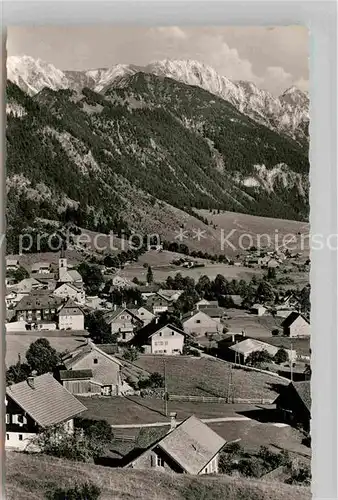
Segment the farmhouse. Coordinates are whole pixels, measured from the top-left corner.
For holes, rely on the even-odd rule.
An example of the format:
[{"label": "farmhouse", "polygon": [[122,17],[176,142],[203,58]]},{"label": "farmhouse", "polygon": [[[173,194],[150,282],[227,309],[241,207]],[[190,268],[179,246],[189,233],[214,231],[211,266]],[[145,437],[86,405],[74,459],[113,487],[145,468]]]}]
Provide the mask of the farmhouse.
[{"label": "farmhouse", "polygon": [[[272,357],[276,355],[280,347],[273,346],[273,345],[250,338],[248,338],[230,346],[229,349],[233,353],[233,357],[238,363],[244,364],[251,353],[264,350],[268,352]],[[295,350],[291,350],[285,349],[286,353],[288,354],[289,360],[294,362],[296,360],[297,354]]]},{"label": "farmhouse", "polygon": [[131,340],[134,336],[135,330],[143,326],[143,321],[138,318],[132,311],[124,307],[116,308],[105,316],[105,320],[107,324],[111,325],[111,334],[118,334],[118,341],[123,342],[127,342]]},{"label": "farmhouse", "polygon": [[297,312],[293,312],[282,322],[281,326],[283,327],[283,335],[293,338],[297,338],[308,337],[310,336],[310,325],[307,319],[301,314]]},{"label": "farmhouse", "polygon": [[142,306],[135,308],[135,305],[134,308],[129,308],[130,311],[137,317],[142,321],[144,326],[150,323],[155,317],[155,315],[148,309],[144,306]]},{"label": "farmhouse", "polygon": [[24,450],[29,446],[32,439],[41,430],[57,424],[63,424],[66,430],[70,432],[73,430],[73,418],[86,410],[86,407],[71,394],[54,378],[52,374],[47,373],[39,376],[32,375],[25,381],[11,385],[6,388],[6,436],[5,447],[17,450]]},{"label": "farmhouse", "polygon": [[285,421],[290,424],[296,425],[300,424],[307,432],[310,428],[311,410],[311,390],[310,381],[301,381],[299,382],[292,382],[286,387],[283,390],[277,398],[275,402],[276,408],[280,413]]},{"label": "farmhouse", "polygon": [[154,296],[160,289],[160,285],[155,284],[153,283],[154,284],[149,284],[142,286],[138,286],[138,290],[140,291],[142,299],[146,301],[149,297]]},{"label": "farmhouse", "polygon": [[178,290],[164,289],[160,289],[157,293],[157,295],[168,300],[169,301],[173,303],[177,301],[179,297],[183,294],[183,290]]},{"label": "farmhouse", "polygon": [[40,262],[33,264],[31,268],[31,272],[33,275],[38,274],[50,274],[51,268],[50,263],[48,262]]},{"label": "farmhouse", "polygon": [[[92,342],[88,340],[88,343],[79,347],[78,349],[64,356],[62,366],[60,366],[60,378],[63,384],[70,390],[77,394],[83,394],[81,395],[96,393],[107,396],[120,395],[122,384],[121,363],[114,357],[104,352]],[[62,373],[62,379],[61,375],[62,370],[70,371],[86,371],[86,373],[75,374],[71,380],[69,374]],[[90,378],[88,370],[92,371]]]},{"label": "farmhouse", "polygon": [[196,304],[196,308],[198,309],[206,307],[218,307],[218,301],[211,301],[204,299],[200,299]]},{"label": "farmhouse", "polygon": [[252,313],[257,315],[260,316],[264,315],[267,310],[262,304],[254,304],[250,309]]},{"label": "farmhouse", "polygon": [[49,294],[49,291],[37,290],[23,297],[15,307],[16,319],[19,321],[26,321],[31,323],[42,320],[55,320],[57,317],[57,312],[62,303],[62,299]]},{"label": "farmhouse", "polygon": [[144,348],[145,353],[152,354],[157,354],[174,355],[181,354],[183,351],[185,336],[184,332],[174,325],[170,324],[159,324],[157,317],[152,323],[151,323],[139,330],[132,341],[133,344]]},{"label": "farmhouse", "polygon": [[156,294],[151,296],[147,299],[146,306],[148,308],[155,314],[159,314],[168,310],[171,305],[171,300],[169,300],[169,299]]},{"label": "farmhouse", "polygon": [[23,293],[29,293],[33,290],[43,289],[47,286],[39,280],[38,280],[34,278],[26,278],[17,283],[14,289],[18,292]]},{"label": "farmhouse", "polygon": [[70,299],[61,307],[58,314],[59,324],[59,330],[84,330],[84,314],[82,309]]},{"label": "farmhouse", "polygon": [[207,314],[206,309],[199,309],[201,310],[192,311],[188,313],[182,317],[182,323],[184,332],[191,335],[198,336],[204,336],[210,334],[218,333],[222,332],[223,328],[222,324],[216,319],[211,317]]},{"label": "farmhouse", "polygon": [[188,418],[176,426],[176,414],[171,414],[171,426],[169,432],[163,437],[154,442],[137,457],[126,465],[127,468],[142,469],[152,469],[185,474],[198,475],[214,473],[218,473],[219,453],[227,442],[199,419],[193,415]]},{"label": "farmhouse", "polygon": [[53,292],[53,295],[66,299],[71,299],[76,302],[82,305],[86,304],[85,303],[85,294],[84,290],[80,289],[76,286],[71,283],[59,283]]},{"label": "farmhouse", "polygon": [[14,259],[6,258],[6,271],[16,271],[20,267],[19,265],[19,261],[16,259]]}]

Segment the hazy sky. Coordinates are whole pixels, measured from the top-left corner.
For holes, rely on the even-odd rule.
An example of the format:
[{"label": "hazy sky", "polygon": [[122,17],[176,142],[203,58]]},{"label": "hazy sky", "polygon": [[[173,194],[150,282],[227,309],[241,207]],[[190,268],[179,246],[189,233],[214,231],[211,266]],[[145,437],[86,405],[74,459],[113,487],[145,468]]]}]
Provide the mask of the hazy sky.
[{"label": "hazy sky", "polygon": [[150,28],[101,26],[87,27],[12,27],[8,29],[7,50],[9,55],[28,55],[50,62],[60,69],[72,69],[77,70],[111,66],[118,63],[145,65],[151,61],[168,58],[173,59],[196,59],[212,66],[221,74],[233,80],[243,79],[251,81],[277,95],[293,84],[305,91],[308,87],[308,33],[306,28],[298,27],[221,27],[194,28],[176,27]]}]

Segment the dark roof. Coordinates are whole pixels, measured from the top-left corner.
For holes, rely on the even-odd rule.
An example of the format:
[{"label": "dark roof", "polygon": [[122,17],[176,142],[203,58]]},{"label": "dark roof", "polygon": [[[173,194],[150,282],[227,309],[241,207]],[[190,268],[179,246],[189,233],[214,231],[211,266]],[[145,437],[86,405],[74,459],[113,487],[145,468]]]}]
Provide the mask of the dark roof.
[{"label": "dark roof", "polygon": [[311,412],[311,385],[310,381],[300,381],[298,382],[293,382],[292,384],[294,389],[298,394],[300,398],[303,402],[309,412]]},{"label": "dark roof", "polygon": [[156,293],[159,289],[160,291],[160,285],[155,284],[152,284],[148,285],[142,285],[137,287],[138,290],[142,293]]},{"label": "dark roof", "polygon": [[142,323],[141,319],[137,316],[136,316],[134,312],[129,309],[125,307],[119,307],[114,310],[110,311],[105,314],[104,318],[107,324],[111,324],[114,320],[116,318],[125,311],[132,315],[133,318],[138,321],[142,324]]},{"label": "dark roof", "polygon": [[149,338],[158,331],[166,326],[172,329],[185,336],[186,336],[185,332],[179,328],[174,325],[160,321],[156,318],[147,325],[142,328],[136,332],[134,337],[131,342],[140,345],[147,343]]},{"label": "dark roof", "polygon": [[311,413],[311,381],[300,381],[298,382],[292,382],[287,386],[283,388],[280,394],[276,399],[274,403],[276,404],[281,403],[289,408],[292,407],[295,396],[296,393],[300,399],[309,413]]},{"label": "dark roof", "polygon": [[60,370],[59,374],[60,376],[60,380],[83,379],[86,379],[94,377],[93,376],[92,370],[88,369],[83,369],[85,370]]},{"label": "dark roof", "polygon": [[[212,459],[225,445],[226,441],[198,418],[193,415],[182,422],[174,429],[168,432],[161,438],[156,440],[149,448],[159,447],[178,464],[183,470],[189,474],[199,474]],[[145,451],[144,449],[141,454]]]},{"label": "dark roof", "polygon": [[206,314],[212,318],[219,317],[223,317],[225,313],[225,311],[223,308],[217,307],[202,307],[204,306],[200,307],[200,311],[204,312]]},{"label": "dark roof", "polygon": [[75,303],[72,299],[68,299],[68,301],[64,304],[60,310],[59,315],[69,315],[67,314],[83,315],[84,313],[81,307]]},{"label": "dark roof", "polygon": [[119,348],[117,344],[100,344],[100,349],[107,354],[118,354],[119,352]]},{"label": "dark roof", "polygon": [[18,303],[14,309],[18,311],[25,310],[32,310],[48,308],[56,308],[63,303],[63,299],[59,297],[52,295],[51,292],[45,292],[41,290],[32,291],[29,295],[23,297]]},{"label": "dark roof", "polygon": [[42,427],[54,425],[68,420],[81,413],[87,409],[84,405],[61,385],[50,373],[34,377],[34,388],[26,381],[14,384],[6,388],[6,395],[11,398],[36,422]]},{"label": "dark roof", "polygon": [[292,325],[296,319],[300,316],[309,324],[309,322],[306,318],[305,316],[300,313],[293,311],[295,312],[291,312],[290,314],[281,324],[282,327],[288,327]]}]

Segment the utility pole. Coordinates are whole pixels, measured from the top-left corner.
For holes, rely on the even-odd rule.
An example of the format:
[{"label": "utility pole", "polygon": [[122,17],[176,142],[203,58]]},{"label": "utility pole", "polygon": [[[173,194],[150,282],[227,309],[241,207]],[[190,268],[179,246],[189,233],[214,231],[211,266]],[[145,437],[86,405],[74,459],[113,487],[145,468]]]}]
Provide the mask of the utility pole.
[{"label": "utility pole", "polygon": [[166,374],[166,366],[165,359],[163,360],[164,366],[164,392],[165,410],[165,416],[169,415],[168,414],[168,398],[167,391]]},{"label": "utility pole", "polygon": [[290,346],[291,352],[291,361],[290,365],[291,369],[290,371],[291,377],[291,382],[293,382],[293,345],[291,342]]},{"label": "utility pole", "polygon": [[227,401],[229,404],[230,400],[230,392],[232,384],[232,364],[230,364],[229,367],[228,383],[227,396]]}]

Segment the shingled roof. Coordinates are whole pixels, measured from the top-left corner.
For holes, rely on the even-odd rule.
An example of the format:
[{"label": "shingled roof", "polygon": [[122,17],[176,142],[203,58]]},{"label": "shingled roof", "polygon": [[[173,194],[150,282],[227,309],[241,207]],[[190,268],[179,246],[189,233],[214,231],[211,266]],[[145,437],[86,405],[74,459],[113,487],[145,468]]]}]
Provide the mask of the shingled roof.
[{"label": "shingled roof", "polygon": [[292,385],[309,412],[311,412],[311,386],[310,381],[299,381],[297,382],[293,382]]},{"label": "shingled roof", "polygon": [[147,450],[155,448],[160,448],[169,456],[188,474],[196,475],[200,473],[213,458],[225,445],[226,441],[198,418],[193,415],[182,422],[174,429],[170,431],[162,438],[156,441],[145,450],[142,451],[141,455]]},{"label": "shingled roof", "polygon": [[64,422],[72,418],[88,409],[55,379],[51,373],[47,373],[42,375],[34,377],[34,384],[30,385],[29,381],[25,381],[11,385],[6,388],[6,395],[18,404],[35,422],[42,427],[46,427]]},{"label": "shingled roof", "polygon": [[290,313],[290,314],[281,324],[282,327],[287,327],[291,326],[294,322],[299,316],[303,318],[308,324],[309,322],[304,315],[295,311],[293,312]]}]

